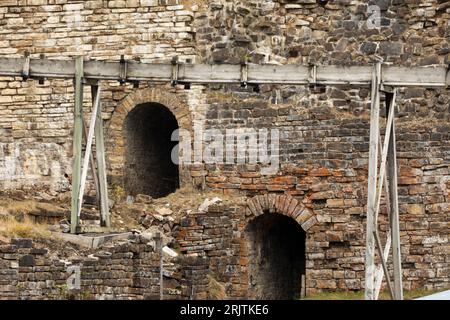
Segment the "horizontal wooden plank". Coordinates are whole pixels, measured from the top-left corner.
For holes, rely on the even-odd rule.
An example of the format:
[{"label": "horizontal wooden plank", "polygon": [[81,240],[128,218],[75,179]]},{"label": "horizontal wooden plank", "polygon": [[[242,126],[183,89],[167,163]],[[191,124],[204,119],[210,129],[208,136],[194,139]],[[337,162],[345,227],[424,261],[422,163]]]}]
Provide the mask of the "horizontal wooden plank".
[{"label": "horizontal wooden plank", "polygon": [[30,76],[36,77],[55,78],[60,78],[75,77],[75,61],[71,60],[52,60],[30,59]]},{"label": "horizontal wooden plank", "polygon": [[23,66],[25,62],[25,58],[0,58],[0,76],[18,76],[22,74]]},{"label": "horizontal wooden plank", "polygon": [[144,64],[133,62],[128,64],[127,78],[133,80],[146,80],[150,79],[151,81],[162,82],[167,82],[171,80],[172,65],[168,64]]},{"label": "horizontal wooden plank", "polygon": [[437,84],[437,85],[446,83],[446,68],[442,67],[437,67],[433,66],[427,67],[407,67],[389,66],[385,66],[382,70],[382,80],[384,84],[389,85],[395,85],[396,83],[400,83],[405,85],[417,83],[426,84]]},{"label": "horizontal wooden plank", "polygon": [[309,67],[301,65],[258,65],[252,64],[248,66],[248,83],[272,83],[274,82],[282,84],[284,83],[289,84],[301,84],[308,83],[309,75],[310,74]]},{"label": "horizontal wooden plank", "polygon": [[[264,65],[248,64],[247,82],[255,84],[288,84],[299,85],[311,83],[330,85],[350,84],[354,85],[363,84],[370,84],[373,66],[341,66],[337,65],[317,66],[315,70],[315,77],[312,67],[300,65]],[[450,84],[450,75],[445,67],[441,66],[423,67],[403,67],[383,65],[382,70],[382,84],[388,86],[407,86],[444,87]],[[228,64],[179,64],[178,77],[179,82],[198,83],[239,83],[241,79],[241,66]],[[75,64],[73,60],[30,59],[30,78],[74,78],[75,73],[74,68]],[[172,64],[153,64],[130,61],[127,65],[127,80],[134,81],[169,82],[172,77]],[[85,61],[85,78],[92,80],[120,80],[121,62],[95,61]],[[0,76],[21,76],[25,58],[0,58]]]},{"label": "horizontal wooden plank", "polygon": [[109,80],[119,79],[120,69],[120,64],[116,62],[96,61],[86,61],[84,64],[84,75],[86,78],[104,80],[108,79]]},{"label": "horizontal wooden plank", "polygon": [[216,65],[198,64],[196,65],[180,65],[179,72],[179,80],[182,81],[196,83],[235,83],[240,81],[240,73],[241,67],[238,65],[218,64]]},{"label": "horizontal wooden plank", "polygon": [[328,66],[317,66],[317,76],[316,78],[317,82],[325,84],[330,83],[339,83],[343,84],[360,83],[370,83],[372,76],[373,66],[344,66],[330,65]]}]

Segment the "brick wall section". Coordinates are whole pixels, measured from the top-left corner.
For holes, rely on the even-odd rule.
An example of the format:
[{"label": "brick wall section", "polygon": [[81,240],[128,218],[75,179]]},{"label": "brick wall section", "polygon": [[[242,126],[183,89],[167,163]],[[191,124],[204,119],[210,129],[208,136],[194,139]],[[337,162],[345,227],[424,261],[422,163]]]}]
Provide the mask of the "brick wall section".
[{"label": "brick wall section", "polygon": [[[282,1],[212,1],[208,7],[192,6],[193,1],[156,1],[123,1],[9,0],[0,4],[0,56],[19,57],[27,50],[36,58],[42,52],[48,57],[69,57],[80,54],[90,58],[116,60],[124,53],[127,59],[138,57],[144,62],[166,61],[177,54],[183,60],[214,62],[240,62],[247,57],[251,62],[369,64],[374,52],[397,65],[426,65],[447,63],[449,59],[449,9],[434,1],[392,1],[390,6],[387,1],[331,1],[325,7],[304,0]],[[107,81],[102,97],[106,123],[109,181],[111,186],[122,185],[125,147],[122,134],[123,119],[138,103],[161,102],[173,112],[181,127],[191,131],[193,123],[200,121],[207,128],[230,129],[240,127],[281,129],[281,172],[275,176],[260,176],[258,165],[200,165],[180,169],[181,183],[210,188],[228,195],[290,194],[313,211],[318,222],[307,231],[307,286],[310,293],[317,290],[358,289],[363,287],[364,215],[366,208],[369,88],[319,88],[260,86],[258,93],[231,86],[194,86],[187,91],[158,86],[147,89],[144,83],[139,90]],[[448,90],[400,89],[397,128],[399,170],[400,225],[406,289],[421,286],[437,288],[449,285],[448,239],[450,204],[450,101]],[[20,78],[0,78],[0,190],[49,191],[55,193],[70,188],[63,174],[71,172],[73,91],[72,81],[52,80],[40,85],[35,81],[22,82]],[[244,297],[247,280],[231,275],[237,270],[245,270],[246,265],[237,263],[246,245],[244,237],[238,233],[228,236],[227,229],[231,224],[236,232],[246,227],[245,209],[224,215],[225,222],[213,215],[206,225],[201,221],[193,222],[193,238],[186,238],[185,250],[218,252],[210,262],[228,283],[231,296]],[[367,5],[376,3],[382,7],[382,29],[366,29]],[[208,238],[221,244],[217,247],[200,239],[205,231]],[[227,235],[223,244],[219,236],[213,235],[218,230]],[[85,90],[88,117],[90,92]],[[79,9],[81,18],[70,20]],[[385,222],[385,210],[382,206],[381,221]],[[233,257],[226,256],[231,247],[235,253]]]},{"label": "brick wall section", "polygon": [[[253,295],[249,288],[249,260],[252,254],[248,251],[249,245],[249,235],[246,230],[248,223],[264,212],[279,213],[298,201],[292,197],[273,194],[252,198],[252,203],[240,204],[225,203],[209,207],[208,213],[194,212],[181,219],[176,235],[182,253],[194,253],[209,259],[210,270],[225,287],[229,298],[248,298]],[[364,286],[364,256],[365,248],[363,218],[360,214],[342,214],[346,207],[342,203],[330,211],[329,207],[314,213],[313,219],[320,221],[311,225],[301,224],[306,231],[305,249],[306,271],[306,295],[322,291],[347,290],[362,290]],[[448,222],[442,214],[440,218],[416,218],[403,213],[401,217],[401,232],[404,286],[406,290],[420,288],[437,289],[448,288],[449,279],[447,230]],[[422,223],[435,225],[435,227],[422,229],[408,226]],[[381,234],[385,234],[386,218],[383,214],[379,217],[384,222]],[[323,221],[322,212],[328,212],[329,222]],[[265,202],[276,204],[265,209]],[[426,220],[435,222],[421,222]]]},{"label": "brick wall section", "polygon": [[[191,25],[195,10],[178,4],[177,0],[114,1],[110,0],[77,1],[57,0],[22,0],[12,1],[0,2],[0,56],[20,57],[28,50],[33,58],[43,54],[49,58],[67,59],[79,55],[94,59],[119,60],[122,53],[128,59],[138,58],[143,62],[168,61],[174,56],[179,56],[181,61],[188,59],[195,60],[195,47],[193,43],[194,30]],[[54,193],[68,188],[68,181],[64,177],[65,173],[71,174],[72,147],[71,142],[73,118],[72,114],[74,102],[72,81],[50,80],[39,86],[36,81],[20,82],[21,78],[0,77],[0,188],[10,190],[21,189],[30,192],[38,189]],[[114,109],[127,94],[133,91],[132,86],[120,86],[116,83],[105,83],[102,98],[105,120],[109,119]],[[90,90],[86,88],[85,93],[86,119],[89,115]]]},{"label": "brick wall section", "polygon": [[[443,63],[445,57],[450,51],[448,40],[450,33],[450,11],[444,3],[440,5],[435,1],[386,1],[382,0],[356,1],[349,0],[327,1],[327,5],[320,5],[318,1],[290,0],[271,1],[263,0],[235,1],[229,0],[212,1],[209,12],[197,12],[194,22],[197,31],[196,40],[199,45],[198,54],[207,61],[240,63],[246,56],[254,63],[276,62],[280,63],[361,64],[371,62],[370,56],[375,53],[385,58],[386,61],[409,65],[426,65]],[[372,5],[377,5],[380,9],[380,29],[372,28],[367,22],[372,15],[367,8]]]},{"label": "brick wall section", "polygon": [[[46,249],[35,249],[30,239],[13,239],[10,245],[0,245],[0,299],[31,299],[35,300],[48,299],[134,299],[159,299],[159,255],[147,241],[137,237],[125,243],[106,247],[93,251],[91,255],[83,255],[77,258],[67,259],[57,259],[49,256]],[[206,270],[204,261],[200,258],[190,258],[171,262],[166,261],[164,267],[164,299],[206,298],[207,287],[202,279],[206,279]],[[81,266],[81,290],[68,290],[67,281],[70,275],[67,270],[70,265]]]}]

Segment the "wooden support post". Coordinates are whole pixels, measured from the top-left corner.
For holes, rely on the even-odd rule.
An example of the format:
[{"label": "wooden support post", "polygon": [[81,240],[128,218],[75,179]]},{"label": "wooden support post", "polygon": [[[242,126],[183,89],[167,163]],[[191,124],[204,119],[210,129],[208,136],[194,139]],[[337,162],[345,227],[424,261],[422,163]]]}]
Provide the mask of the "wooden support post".
[{"label": "wooden support post", "polygon": [[[375,285],[374,300],[378,300],[382,284],[384,274],[385,274],[384,268],[382,263],[377,267],[375,275]],[[391,247],[391,238],[392,240],[391,230],[389,230],[387,234],[387,238],[385,246],[383,253],[383,261],[386,265],[387,263],[389,254]]]},{"label": "wooden support post", "polygon": [[[395,91],[392,96],[386,93],[387,99],[386,107],[388,111],[388,115],[386,127],[384,146],[381,150],[382,151],[379,177],[378,181],[378,185],[376,189],[375,214],[374,221],[375,226],[379,225],[378,224],[378,216],[381,202],[381,198],[386,169],[387,157],[393,120],[394,116],[394,110],[396,94]],[[379,136],[379,137],[381,143],[380,134]]]},{"label": "wooden support post", "polygon": [[374,237],[375,237],[379,255],[380,256],[381,264],[385,274],[388,288],[390,295],[393,300],[395,299],[390,277],[386,264],[387,258],[385,260],[385,257],[383,253],[383,248],[382,250],[381,242],[379,238],[378,233],[377,231],[374,231]]},{"label": "wooden support post", "polygon": [[[392,236],[393,265],[394,271],[393,270],[395,299],[399,300],[403,300],[402,277],[401,258],[400,241],[399,218],[398,196],[397,167],[396,148],[395,125],[395,114],[393,119],[388,152],[388,169],[390,201],[390,220]],[[394,114],[395,110],[393,110]]]},{"label": "wooden support post", "polygon": [[72,180],[71,216],[71,233],[75,234],[79,232],[79,215],[78,217],[79,198],[81,171],[82,147],[83,124],[82,115],[83,93],[83,57],[77,57],[75,64],[75,96],[74,119],[73,153],[74,161],[73,159]]},{"label": "wooden support post", "polygon": [[[96,157],[99,180],[100,198],[101,226],[110,228],[111,224],[110,221],[109,204],[107,184],[106,167],[104,137],[101,99],[99,99],[99,103],[98,110],[96,117],[95,131],[96,153]],[[94,101],[99,94],[99,90],[98,86],[92,86],[92,97]]]},{"label": "wooden support post", "polygon": [[301,277],[301,289],[300,298],[303,299],[306,297],[306,278],[305,274],[302,274]]},{"label": "wooden support post", "polygon": [[[383,282],[383,278],[384,272],[383,267],[381,264],[377,266],[375,273],[375,294],[374,299],[378,301],[378,297],[380,294],[381,286]],[[390,227],[386,237],[386,244],[384,247],[384,262],[387,263],[389,253],[391,249],[392,235]],[[384,177],[384,184],[385,186],[384,191],[386,199],[386,210],[389,217],[390,215],[390,207],[391,205],[389,199],[389,186],[386,174]],[[379,148],[381,149],[381,138]]]},{"label": "wooden support post", "polygon": [[381,71],[381,63],[378,62],[374,67],[372,78],[371,110],[370,121],[370,133],[369,156],[368,179],[368,193],[367,208],[366,231],[366,243],[365,266],[365,300],[373,300],[374,296],[374,289],[375,281],[374,277],[375,267],[375,263],[374,259],[375,253],[375,238],[373,233],[375,230],[374,220],[375,216],[376,190],[377,180],[378,149],[379,137],[379,119],[380,103],[379,99]]},{"label": "wooden support post", "polygon": [[[96,165],[93,153],[91,151],[90,156],[90,164],[92,171],[92,175],[93,177],[96,194],[96,203],[99,207],[100,203],[100,194],[99,185],[98,176],[96,168]],[[84,137],[87,137],[88,135],[88,130],[86,124],[86,123],[83,118],[83,121]],[[87,143],[87,141],[84,142]]]},{"label": "wooden support post", "polygon": [[[374,300],[378,300],[379,294],[381,289],[384,273],[383,267],[381,264],[377,266],[375,274],[375,285]],[[387,263],[388,258],[391,246],[392,237],[390,227],[387,236],[387,237],[383,255],[385,263]],[[385,191],[386,203],[386,207],[388,216],[390,216],[390,210],[389,189],[387,175],[385,175],[384,178]],[[380,141],[379,147],[381,150],[381,136]]]},{"label": "wooden support post", "polygon": [[[379,181],[377,191],[375,223],[377,227],[377,222],[381,199],[381,195],[384,181],[386,200],[388,216],[390,216],[390,196],[387,176],[385,173],[386,169],[387,157],[392,129],[393,120],[394,120],[395,111],[396,89],[391,92],[386,92],[386,106],[387,118],[385,139],[383,148],[381,145],[381,136],[380,138],[379,147],[382,151]],[[375,286],[374,299],[377,300],[379,296],[383,278],[383,274],[386,273],[387,267],[385,267],[391,247],[392,237],[391,229],[389,228],[381,265],[377,267],[375,275]],[[391,295],[394,300],[395,295]]]},{"label": "wooden support post", "polygon": [[89,130],[88,135],[86,141],[86,147],[81,177],[80,188],[77,214],[79,218],[81,212],[81,208],[83,203],[83,199],[88,170],[89,162],[91,155],[92,144],[94,136],[94,129],[96,121],[98,109],[100,101],[100,87],[99,87],[93,106],[92,110],[91,119],[89,126]]}]

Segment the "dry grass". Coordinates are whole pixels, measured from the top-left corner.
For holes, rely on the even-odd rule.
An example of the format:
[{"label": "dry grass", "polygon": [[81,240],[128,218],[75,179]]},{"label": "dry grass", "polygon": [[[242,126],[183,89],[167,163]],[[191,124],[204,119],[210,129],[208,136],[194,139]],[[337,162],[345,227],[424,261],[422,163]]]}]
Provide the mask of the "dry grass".
[{"label": "dry grass", "polygon": [[192,6],[196,5],[200,8],[207,8],[208,6],[208,1],[206,0],[181,0],[180,3],[181,4],[187,9],[191,9],[192,7]]},{"label": "dry grass", "polygon": [[237,201],[236,197],[232,197],[220,193],[209,191],[202,191],[196,190],[191,186],[187,186],[179,189],[165,197],[156,199],[154,201],[155,206],[160,206],[165,204],[170,203],[173,208],[182,208],[197,209],[207,198],[211,199],[215,197],[219,197],[222,201],[231,200],[235,200]]},{"label": "dry grass", "polygon": [[0,208],[2,208],[4,212],[5,211],[10,214],[27,214],[38,211],[37,210],[37,202],[32,200],[17,201],[9,200],[0,200]]},{"label": "dry grass", "polygon": [[212,275],[208,275],[208,279],[209,281],[208,286],[211,299],[218,300],[223,300],[227,297],[226,292],[225,286],[216,280]]},{"label": "dry grass", "polygon": [[47,203],[43,203],[33,200],[23,200],[19,201],[8,199],[0,199],[0,212],[5,212],[11,215],[21,215],[38,214],[42,212],[53,212],[64,211],[64,209],[59,206]]},{"label": "dry grass", "polygon": [[7,216],[0,221],[0,236],[8,238],[20,238],[43,239],[41,238],[47,239],[51,237],[51,232],[48,230],[46,225],[35,223],[28,217],[24,217],[23,221],[19,221],[11,216]]},{"label": "dry grass", "polygon": [[[306,300],[364,300],[364,291],[357,291],[347,292],[339,291],[337,292],[324,292],[309,296],[304,299]],[[404,291],[404,300],[411,300],[436,293],[443,290],[437,290],[433,291],[422,289],[416,289],[418,290]],[[387,290],[380,293],[379,300],[391,300],[390,296]]]}]

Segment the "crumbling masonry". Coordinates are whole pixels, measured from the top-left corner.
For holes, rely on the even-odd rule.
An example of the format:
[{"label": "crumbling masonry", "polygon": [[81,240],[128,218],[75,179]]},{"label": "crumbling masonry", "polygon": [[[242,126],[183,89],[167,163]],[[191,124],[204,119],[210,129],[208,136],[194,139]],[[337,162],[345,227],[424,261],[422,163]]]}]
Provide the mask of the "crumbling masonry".
[{"label": "crumbling masonry", "polygon": [[[261,85],[257,88],[220,85],[162,86],[140,82],[139,88],[106,80],[102,94],[109,186],[111,192],[120,186],[130,195],[142,193],[160,197],[186,185],[216,191],[230,197],[247,197],[245,202],[214,205],[206,212],[194,211],[179,220],[179,228],[173,232],[184,255],[197,254],[204,259],[189,260],[184,269],[198,265],[201,270],[210,270],[225,287],[227,296],[234,298],[297,298],[305,288],[306,295],[325,290],[361,290],[364,286],[365,215],[366,209],[370,95],[370,87],[305,87]],[[176,0],[77,1],[63,0],[8,0],[0,2],[0,57],[22,57],[27,50],[33,57],[66,58],[82,55],[87,59],[119,60],[121,55],[144,62],[168,62],[176,55],[181,62],[240,63],[247,59],[252,63],[368,65],[376,54],[391,64],[409,66],[444,65],[450,62],[450,7],[446,1],[422,0],[365,1],[265,0],[228,1]],[[450,141],[450,95],[446,89],[403,88],[398,91],[397,145],[399,172],[399,193],[403,275],[405,289],[423,288],[436,289],[449,287]],[[2,77],[0,81],[0,190],[5,193],[20,190],[28,194],[44,191],[54,196],[71,188],[65,175],[71,175],[73,107],[73,83],[65,80],[24,81],[20,78]],[[251,164],[200,164],[173,166],[170,161],[171,131],[178,128],[193,132],[196,125],[221,130],[239,128],[280,129],[280,171],[274,175],[261,175],[260,165]],[[379,27],[371,28],[366,24],[370,16],[368,5],[377,5],[381,15]],[[177,298],[189,298],[187,280],[191,277],[185,272],[185,280],[179,280]],[[155,298],[156,288],[136,290],[138,297]],[[16,253],[17,247],[1,247],[0,258]],[[380,220],[386,222],[386,207],[382,205]],[[200,293],[207,287],[198,287],[197,298],[208,297]],[[119,293],[115,297],[129,298],[135,296]],[[5,285],[0,272],[0,289]],[[85,92],[87,106],[91,93]],[[147,250],[143,243],[137,253]],[[126,285],[132,287],[137,283],[130,280]],[[301,283],[302,274],[306,281],[303,289]],[[153,143],[164,139],[164,145]]]}]

